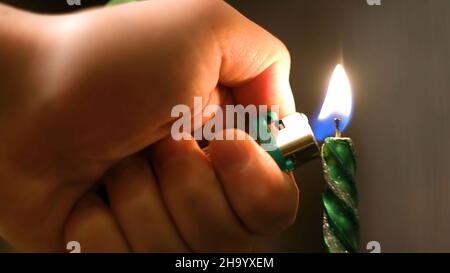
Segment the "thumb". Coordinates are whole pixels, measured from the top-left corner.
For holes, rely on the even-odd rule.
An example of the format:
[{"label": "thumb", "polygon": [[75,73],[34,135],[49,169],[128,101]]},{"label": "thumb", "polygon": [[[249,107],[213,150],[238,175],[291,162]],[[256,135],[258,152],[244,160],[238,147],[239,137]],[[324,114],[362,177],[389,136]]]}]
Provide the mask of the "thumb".
[{"label": "thumb", "polygon": [[[297,185],[291,176],[281,171],[276,163],[267,152],[262,149],[249,135],[246,135],[245,140],[215,140],[210,143],[209,147],[210,157],[217,175],[222,183],[229,201],[236,213],[249,230],[257,234],[265,235],[279,232],[291,225],[295,219],[299,198]],[[229,129],[231,134],[224,133],[224,135],[232,135],[245,134],[244,132],[233,129]]]}]

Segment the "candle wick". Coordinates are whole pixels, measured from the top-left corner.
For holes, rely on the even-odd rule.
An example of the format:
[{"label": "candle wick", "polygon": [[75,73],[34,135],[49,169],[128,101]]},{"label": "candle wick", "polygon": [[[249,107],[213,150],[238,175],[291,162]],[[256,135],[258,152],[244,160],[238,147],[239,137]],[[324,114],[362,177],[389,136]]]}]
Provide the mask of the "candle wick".
[{"label": "candle wick", "polygon": [[340,127],[341,119],[337,118],[334,119],[335,125],[335,129],[336,129],[335,133],[335,137],[338,138],[342,137],[341,136],[341,132]]}]

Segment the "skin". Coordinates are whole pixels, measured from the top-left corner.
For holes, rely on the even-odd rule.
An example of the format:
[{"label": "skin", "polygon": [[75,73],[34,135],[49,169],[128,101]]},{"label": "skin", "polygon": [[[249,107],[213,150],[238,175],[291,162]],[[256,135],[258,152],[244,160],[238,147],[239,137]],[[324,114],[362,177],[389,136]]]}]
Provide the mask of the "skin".
[{"label": "skin", "polygon": [[[211,141],[209,159],[193,140],[174,141],[170,136],[170,109],[177,104],[193,105],[193,96],[201,96],[207,104],[280,105],[280,116],[296,111],[288,80],[290,63],[288,51],[280,41],[222,1],[212,0],[155,0],[105,8],[99,8],[68,15],[49,16],[28,13],[0,5],[0,129],[0,235],[16,251],[64,251],[67,241],[80,241],[83,252],[118,252],[251,251],[255,235],[267,235],[280,232],[290,226],[295,219],[298,202],[298,188],[291,176],[282,172],[268,154],[252,140]],[[106,185],[109,201],[108,205],[92,191],[100,183]]]}]

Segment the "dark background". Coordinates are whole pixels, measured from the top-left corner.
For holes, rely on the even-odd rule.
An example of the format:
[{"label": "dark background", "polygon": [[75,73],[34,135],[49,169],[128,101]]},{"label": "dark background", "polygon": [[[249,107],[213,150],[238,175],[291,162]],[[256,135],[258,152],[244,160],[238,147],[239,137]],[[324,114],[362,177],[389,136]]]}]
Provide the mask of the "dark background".
[{"label": "dark background", "polygon": [[[229,0],[230,4],[281,39],[288,47],[292,56],[291,84],[294,90],[298,109],[310,116],[320,108],[332,70],[339,61],[344,64],[353,86],[354,102],[353,118],[345,134],[353,138],[356,145],[359,165],[357,179],[360,197],[361,251],[365,251],[367,241],[380,241],[382,252],[450,252],[450,246],[450,146],[449,142],[450,134],[450,0],[382,0],[382,6],[370,6],[363,0]],[[323,250],[321,227],[321,204],[320,195],[324,185],[319,161],[305,166],[296,173],[301,189],[301,203],[297,223],[289,231],[270,243],[274,250],[283,251],[319,252]],[[29,1],[5,1],[47,12],[70,11],[75,7],[68,7],[65,0]],[[106,1],[95,1],[81,0],[84,7]]]}]

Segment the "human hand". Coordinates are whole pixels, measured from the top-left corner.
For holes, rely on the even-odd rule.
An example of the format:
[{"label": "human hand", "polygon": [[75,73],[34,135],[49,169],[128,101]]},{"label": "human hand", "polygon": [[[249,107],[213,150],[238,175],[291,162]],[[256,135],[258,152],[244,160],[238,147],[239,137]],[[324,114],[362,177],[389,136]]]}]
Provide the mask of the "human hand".
[{"label": "human hand", "polygon": [[[15,249],[35,251],[61,251],[65,242],[81,235],[89,239],[95,230],[106,236],[104,241],[82,240],[84,249],[95,251],[171,251],[192,250],[199,251],[246,250],[250,249],[252,233],[264,234],[284,229],[294,218],[298,198],[295,185],[253,141],[215,141],[211,143],[211,164],[207,162],[194,142],[175,142],[169,138],[169,128],[173,121],[169,114],[171,107],[177,104],[192,105],[193,96],[200,96],[211,105],[227,103],[279,105],[282,116],[295,110],[288,80],[290,62],[288,53],[282,43],[223,2],[210,0],[185,0],[181,1],[151,1],[88,11],[71,15],[47,16],[20,13],[23,36],[12,38],[13,46],[2,52],[22,53],[20,59],[9,57],[14,65],[8,73],[22,76],[5,79],[4,106],[0,114],[0,123],[5,129],[1,136],[0,233]],[[224,171],[231,157],[245,151],[252,164],[243,164],[240,175]],[[91,193],[93,186],[107,180],[111,209]],[[150,145],[150,166],[138,153]],[[127,190],[132,192],[140,187],[143,195],[126,194]],[[185,152],[183,157],[174,156],[166,151]],[[146,237],[134,235],[146,232],[153,235]],[[249,160],[235,159],[232,162],[243,163]],[[154,219],[159,219],[162,223],[155,227]],[[140,237],[148,241],[139,245]],[[141,209],[132,207],[136,202]],[[185,176],[189,183],[182,183]]]},{"label": "human hand", "polygon": [[[111,213],[98,197],[91,196],[82,202],[88,204],[80,206],[70,218],[66,235],[67,240],[77,240],[85,251],[94,251],[183,252],[187,251],[204,252],[244,252],[252,250],[254,235],[267,235],[279,232],[290,226],[295,218],[298,201],[298,190],[291,176],[282,172],[266,151],[256,144],[247,134],[245,140],[213,140],[209,146],[209,157],[207,157],[194,140],[175,141],[170,136],[153,145],[146,154],[138,154],[128,158],[117,165],[104,178],[110,202]],[[236,134],[245,132],[230,129]],[[109,221],[99,221],[99,219],[109,219]],[[118,219],[115,224],[112,218]]]}]

